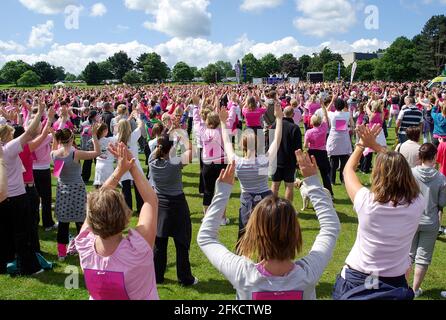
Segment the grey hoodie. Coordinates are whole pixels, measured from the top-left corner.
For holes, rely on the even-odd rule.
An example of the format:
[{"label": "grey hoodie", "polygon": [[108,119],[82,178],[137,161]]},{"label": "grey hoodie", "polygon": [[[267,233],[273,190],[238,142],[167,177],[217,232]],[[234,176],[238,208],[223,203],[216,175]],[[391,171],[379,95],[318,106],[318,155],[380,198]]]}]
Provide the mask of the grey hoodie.
[{"label": "grey hoodie", "polygon": [[437,228],[439,227],[439,222],[438,213],[446,204],[446,177],[434,168],[422,166],[416,166],[412,171],[420,187],[422,193],[426,200],[426,207],[423,215],[420,221],[420,225],[431,225]]}]

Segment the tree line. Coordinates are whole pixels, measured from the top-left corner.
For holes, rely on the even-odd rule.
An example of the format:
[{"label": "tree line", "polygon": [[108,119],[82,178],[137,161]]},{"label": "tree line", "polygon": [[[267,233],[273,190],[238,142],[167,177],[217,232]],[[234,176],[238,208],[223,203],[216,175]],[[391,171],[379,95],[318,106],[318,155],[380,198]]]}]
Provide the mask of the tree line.
[{"label": "tree line", "polygon": [[[220,61],[211,64],[201,69],[180,61],[171,70],[158,53],[143,53],[134,61],[122,50],[102,62],[90,62],[79,76],[64,72],[64,67],[57,67],[43,61],[30,65],[20,60],[7,62],[0,71],[0,82],[11,83],[20,86],[30,86],[53,83],[57,81],[67,81],[82,80],[91,85],[99,84],[105,81],[114,79],[129,84],[165,82],[168,78],[175,82],[189,82],[196,78],[201,78],[208,83],[215,83],[225,78],[237,76],[234,67],[230,62]],[[446,15],[437,15],[428,20],[420,34],[411,39],[404,37],[399,37],[385,50],[379,50],[381,57],[376,59],[357,61],[355,80],[362,81],[382,80],[387,81],[410,81],[431,79],[441,73],[446,63]],[[270,53],[258,60],[251,52],[241,59],[241,64],[246,67],[246,81],[251,82],[253,78],[260,78],[267,77],[271,74],[284,73],[291,77],[305,78],[308,72],[324,72],[325,81],[335,81],[338,77],[338,70],[340,64],[341,78],[350,79],[352,65],[345,66],[341,55],[333,52],[328,48],[324,48],[319,52],[312,55],[304,55],[299,58],[290,53],[277,57]],[[242,79],[245,78],[242,70]]]}]

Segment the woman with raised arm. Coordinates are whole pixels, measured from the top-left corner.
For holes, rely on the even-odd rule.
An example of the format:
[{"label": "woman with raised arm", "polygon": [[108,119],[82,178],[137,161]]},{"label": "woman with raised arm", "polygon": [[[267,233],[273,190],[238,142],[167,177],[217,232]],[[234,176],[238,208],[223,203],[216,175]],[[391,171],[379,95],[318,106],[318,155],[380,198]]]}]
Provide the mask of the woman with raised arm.
[{"label": "woman with raised arm", "polygon": [[[401,154],[389,151],[378,143],[376,139],[381,133],[381,127],[358,126],[357,130],[360,140],[346,166],[344,172],[346,189],[358,216],[359,224],[356,241],[336,282],[333,294],[334,300],[367,300],[378,299],[411,300],[414,296],[414,292],[409,288],[405,275],[410,267],[410,259],[409,255],[413,238],[417,229],[422,214],[425,208],[425,200],[406,160]],[[370,190],[364,187],[355,173],[362,154],[367,146],[379,154],[372,172]],[[363,283],[370,283],[366,287]]]},{"label": "woman with raised arm", "polygon": [[69,229],[70,223],[75,222],[78,233],[79,232],[85,220],[86,214],[85,207],[86,197],[86,187],[81,175],[81,166],[80,161],[93,159],[100,155],[101,152],[97,135],[98,126],[96,125],[92,129],[93,145],[94,151],[86,151],[76,150],[73,146],[74,134],[71,130],[67,129],[58,130],[55,134],[55,141],[51,155],[54,162],[55,175],[58,176],[55,211],[56,217],[59,222],[58,227],[57,239],[58,247],[58,256],[60,261],[64,261],[67,256],[67,246],[70,242],[69,235]]},{"label": "woman with raised arm", "polygon": [[0,204],[7,199],[7,189],[8,185],[7,176],[7,170],[6,165],[4,159],[3,151],[3,147],[1,146],[0,146]]},{"label": "woman with raised arm", "polygon": [[3,215],[0,224],[0,273],[7,273],[7,264],[16,260],[16,266],[15,270],[10,269],[9,271],[20,275],[30,275],[43,271],[37,258],[32,239],[35,218],[31,212],[25,186],[23,175],[23,165],[19,156],[25,146],[35,138],[38,133],[41,118],[45,108],[44,104],[40,102],[37,113],[25,132],[19,138],[13,139],[14,129],[8,125],[0,125],[0,139],[3,149],[3,161],[6,166],[7,174],[8,198],[0,204],[0,211]]},{"label": "woman with raised arm", "polygon": [[[176,265],[178,282],[184,286],[189,286],[194,285],[199,281],[192,275],[189,254],[192,235],[192,227],[189,207],[183,190],[182,175],[182,171],[184,167],[192,162],[192,146],[185,131],[185,135],[176,135],[173,131],[170,135],[166,134],[161,135],[157,141],[157,147],[154,152],[150,155],[149,162],[149,174],[150,180],[159,199],[159,214],[157,234],[154,251],[154,255],[156,278],[158,284],[164,283],[164,276],[167,265],[167,251],[169,236],[174,239],[176,250]],[[181,156],[177,156],[177,150],[181,143],[186,150]]]},{"label": "woman with raised arm", "polygon": [[[269,178],[268,174],[270,166],[274,164],[277,157],[277,152],[281,144],[282,139],[283,119],[283,113],[280,105],[276,103],[275,110],[275,114],[277,127],[275,131],[275,136],[267,153],[263,155],[258,153],[258,137],[252,129],[245,130],[242,135],[241,144],[241,148],[243,151],[243,157],[240,157],[235,154],[232,143],[227,130],[223,130],[223,134],[224,148],[229,161],[235,161],[236,167],[236,173],[240,183],[241,188],[239,218],[239,240],[243,234],[251,213],[259,202],[273,193],[269,187]],[[228,117],[228,113],[225,108],[221,108],[220,115],[221,126],[224,127]]]},{"label": "woman with raised arm", "polygon": [[[79,254],[81,266],[84,272],[85,280],[91,299],[96,300],[159,300],[156,286],[153,256],[153,250],[156,234],[158,210],[158,201],[157,196],[144,175],[135,164],[135,160],[124,143],[118,145],[110,146],[110,151],[118,160],[118,165],[114,172],[100,189],[89,194],[87,202],[87,219],[75,241],[76,248]],[[129,223],[133,212],[128,208],[122,194],[116,188],[123,175],[129,171],[143,199],[143,205],[139,215],[138,223],[135,229],[130,229],[127,236],[122,235]]]},{"label": "woman with raised arm", "polygon": [[305,300],[316,299],[316,293],[315,288],[320,278],[332,256],[340,229],[340,223],[330,198],[324,191],[317,176],[318,170],[314,157],[310,157],[299,150],[296,154],[300,169],[305,178],[303,182],[309,190],[309,195],[314,205],[321,229],[308,255],[296,261],[296,255],[302,250],[302,236],[296,210],[289,201],[272,196],[266,198],[259,203],[253,211],[246,228],[246,232],[241,239],[238,246],[238,254],[234,254],[218,241],[219,222],[229,200],[234,182],[236,166],[233,162],[227,169],[222,171],[217,182],[216,194],[198,234],[198,244],[213,266],[223,274],[235,288],[238,300]]}]

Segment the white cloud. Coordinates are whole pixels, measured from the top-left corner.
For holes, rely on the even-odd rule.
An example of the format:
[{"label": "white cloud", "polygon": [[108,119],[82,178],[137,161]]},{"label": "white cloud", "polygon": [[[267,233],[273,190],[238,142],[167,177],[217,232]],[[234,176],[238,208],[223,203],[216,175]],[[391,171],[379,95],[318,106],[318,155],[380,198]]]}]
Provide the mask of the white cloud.
[{"label": "white cloud", "polygon": [[219,60],[229,61],[234,63],[248,53],[253,53],[256,58],[261,58],[270,52],[278,56],[286,53],[290,53],[297,57],[321,51],[325,46],[338,53],[359,52],[368,52],[375,51],[380,48],[387,48],[390,43],[376,39],[361,39],[352,43],[333,40],[311,47],[301,45],[294,37],[288,37],[269,43],[257,43],[249,39],[244,35],[234,43],[228,46],[201,38],[174,38],[166,42],[152,47],[135,41],[127,43],[99,43],[91,45],[80,43],[72,43],[64,45],[53,44],[48,52],[43,54],[31,54],[0,52],[0,67],[7,61],[20,59],[32,64],[43,60],[58,66],[63,66],[68,72],[79,74],[90,61],[100,62],[117,52],[124,51],[135,61],[138,56],[145,52],[157,52],[168,65],[172,66],[179,61],[183,61],[193,66],[202,67]]},{"label": "white cloud", "polygon": [[349,0],[333,0],[329,1],[323,0],[297,0],[297,10],[303,14],[303,17],[298,17],[293,21],[296,28],[306,34],[321,37],[335,33],[346,33],[356,22],[356,9]]},{"label": "white cloud", "polygon": [[54,27],[54,23],[52,20],[48,20],[45,24],[34,26],[32,28],[31,34],[30,34],[28,42],[28,46],[32,48],[40,47],[44,47],[48,44],[53,42],[53,34],[52,30]]},{"label": "white cloud", "polygon": [[15,52],[23,52],[27,49],[24,46],[13,41],[7,41],[7,42],[0,40],[0,52],[10,51]]},{"label": "white cloud", "polygon": [[268,9],[277,7],[282,4],[283,0],[244,0],[240,7],[242,11],[260,11],[264,9]]},{"label": "white cloud", "polygon": [[30,10],[38,13],[45,14],[49,15],[56,14],[63,12],[68,5],[72,5],[77,4],[78,0],[19,0],[21,4]]},{"label": "white cloud", "polygon": [[158,31],[174,37],[179,37],[183,38],[190,37],[209,36],[211,27],[211,15],[207,10],[210,0],[161,0],[157,1],[151,0],[125,0],[125,5],[130,9],[143,11],[153,17],[153,21],[147,21],[142,25],[149,29]]},{"label": "white cloud", "polygon": [[102,3],[97,3],[92,6],[90,15],[94,17],[103,16],[107,13],[107,7]]}]

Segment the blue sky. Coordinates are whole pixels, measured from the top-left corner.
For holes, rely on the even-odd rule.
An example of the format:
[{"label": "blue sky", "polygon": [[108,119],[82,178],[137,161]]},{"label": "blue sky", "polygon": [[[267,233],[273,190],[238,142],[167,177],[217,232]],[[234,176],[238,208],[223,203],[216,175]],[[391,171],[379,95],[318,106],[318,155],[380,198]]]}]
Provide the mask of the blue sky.
[{"label": "blue sky", "polygon": [[[234,61],[250,51],[260,57],[271,51],[277,55],[290,52],[298,56],[316,51],[327,45],[336,52],[361,51],[371,51],[388,46],[396,37],[403,35],[410,38],[419,33],[425,23],[432,15],[446,12],[446,0],[230,0],[115,0],[109,1],[87,0],[2,0],[2,7],[2,28],[0,28],[0,65],[9,60],[19,58],[31,63],[40,60],[45,60],[58,65],[62,65],[69,71],[77,73],[91,60],[99,61],[119,50],[126,50],[133,59],[144,51],[157,51],[170,66],[181,60],[194,65],[202,66],[219,59]],[[81,9],[78,29],[67,29],[65,25],[67,17],[64,11],[69,4]],[[377,29],[365,27],[365,21],[371,16],[364,12],[368,6],[379,19]]]}]

